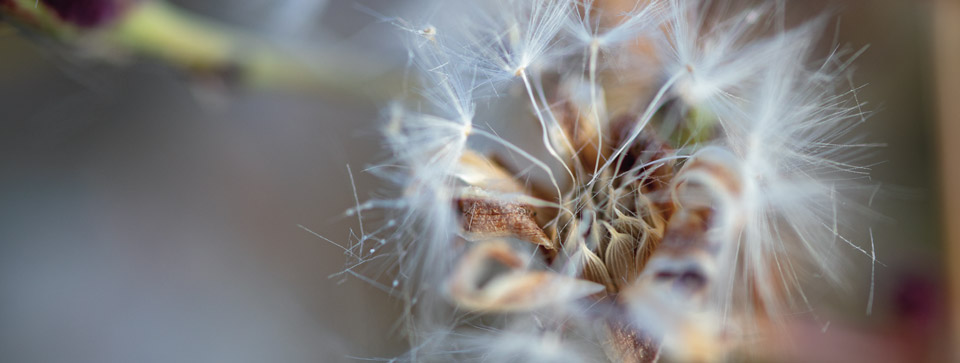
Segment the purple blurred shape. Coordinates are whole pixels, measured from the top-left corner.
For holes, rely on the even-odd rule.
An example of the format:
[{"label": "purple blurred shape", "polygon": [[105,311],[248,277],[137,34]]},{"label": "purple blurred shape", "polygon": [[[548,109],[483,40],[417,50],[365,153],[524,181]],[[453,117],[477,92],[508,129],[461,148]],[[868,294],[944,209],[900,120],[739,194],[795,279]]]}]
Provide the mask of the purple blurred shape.
[{"label": "purple blurred shape", "polygon": [[63,21],[69,22],[82,27],[94,27],[107,22],[114,18],[120,12],[122,0],[42,0],[40,1],[55,11]]}]

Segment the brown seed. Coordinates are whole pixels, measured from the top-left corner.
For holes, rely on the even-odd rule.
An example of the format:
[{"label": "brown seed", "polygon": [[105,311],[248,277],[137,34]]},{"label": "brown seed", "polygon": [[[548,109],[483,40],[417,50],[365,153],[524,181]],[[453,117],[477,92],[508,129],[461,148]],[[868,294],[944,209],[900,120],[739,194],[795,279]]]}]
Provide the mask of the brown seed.
[{"label": "brown seed", "polygon": [[650,258],[656,250],[657,246],[659,245],[659,241],[658,237],[648,233],[642,241],[640,242],[635,255],[635,265],[637,271],[643,271],[643,270]]},{"label": "brown seed", "polygon": [[617,218],[612,221],[612,228],[621,233],[627,234],[638,240],[642,239],[647,234],[648,226],[643,221],[638,218],[625,215],[616,210]]},{"label": "brown seed", "polygon": [[635,205],[638,217],[643,220],[646,225],[646,232],[651,233],[658,238],[662,238],[666,225],[667,216],[663,215],[663,209],[656,203],[645,195],[638,192]]},{"label": "brown seed", "polygon": [[480,238],[513,237],[531,242],[545,247],[550,250],[557,248],[535,221],[535,211],[532,206],[515,202],[502,201],[491,198],[477,197],[467,197],[456,200],[462,217],[461,225],[468,238]]},{"label": "brown seed", "polygon": [[600,257],[591,251],[583,244],[581,244],[581,262],[583,266],[582,276],[586,279],[598,283],[605,286],[608,292],[612,293],[616,291],[615,286],[611,278],[608,270]]},{"label": "brown seed", "polygon": [[638,241],[631,235],[625,233],[621,233],[616,230],[609,224],[605,224],[611,237],[606,250],[604,261],[610,274],[615,286],[619,290],[626,286],[636,278],[637,272],[635,260],[636,250],[638,246]]}]

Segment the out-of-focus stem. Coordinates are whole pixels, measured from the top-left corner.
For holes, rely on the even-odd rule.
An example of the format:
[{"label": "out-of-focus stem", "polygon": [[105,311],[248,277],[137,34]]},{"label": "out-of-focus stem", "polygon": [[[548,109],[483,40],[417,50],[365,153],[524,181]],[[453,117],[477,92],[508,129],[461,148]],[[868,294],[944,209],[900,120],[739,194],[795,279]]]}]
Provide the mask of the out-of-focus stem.
[{"label": "out-of-focus stem", "polygon": [[145,2],[132,8],[106,34],[110,39],[127,48],[174,64],[192,69],[210,69],[225,68],[234,63],[242,62],[254,54],[243,54],[242,52],[255,53],[254,49],[242,50],[240,44],[246,41],[222,28],[207,24],[164,3],[154,2]]},{"label": "out-of-focus stem", "polygon": [[[14,0],[8,7],[8,12],[16,19],[65,43],[78,45],[91,44],[113,52],[156,59],[194,75],[213,76],[248,87],[303,91],[328,90],[357,95],[387,96],[394,90],[389,87],[371,87],[371,75],[384,71],[383,67],[367,58],[346,52],[314,51],[300,49],[295,54],[265,40],[191,14],[163,1],[143,1],[128,4],[116,19],[97,27],[80,27],[59,19],[55,13],[41,4],[35,7],[34,0]],[[390,80],[376,83],[390,85],[399,83]]]}]

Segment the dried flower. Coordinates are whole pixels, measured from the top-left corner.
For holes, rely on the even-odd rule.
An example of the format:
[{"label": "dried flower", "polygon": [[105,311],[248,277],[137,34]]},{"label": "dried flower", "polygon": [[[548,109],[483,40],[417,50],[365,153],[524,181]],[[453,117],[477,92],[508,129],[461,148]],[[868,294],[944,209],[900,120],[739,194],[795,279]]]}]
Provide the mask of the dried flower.
[{"label": "dried flower", "polygon": [[[867,169],[850,164],[851,129],[865,118],[853,91],[842,91],[838,85],[849,63],[839,63],[837,52],[811,68],[812,48],[821,20],[786,30],[780,14],[762,6],[732,12],[714,2],[638,1],[629,6],[613,0],[499,0],[487,2],[456,2],[449,9],[439,5],[434,19],[421,25],[398,19],[391,21],[410,35],[411,59],[423,80],[424,105],[392,108],[384,136],[395,157],[377,172],[403,188],[399,197],[358,204],[355,212],[384,207],[392,216],[388,228],[360,235],[350,254],[357,266],[377,258],[364,252],[363,243],[374,239],[392,243],[390,271],[398,277],[388,289],[406,302],[405,331],[414,347],[404,359],[445,361],[466,358],[527,361],[652,361],[664,356],[683,361],[721,360],[745,346],[746,338],[805,302],[802,271],[812,271],[838,281],[838,240],[858,248],[838,233],[840,192]],[[531,143],[514,134],[526,122],[539,126],[539,142]]]}]

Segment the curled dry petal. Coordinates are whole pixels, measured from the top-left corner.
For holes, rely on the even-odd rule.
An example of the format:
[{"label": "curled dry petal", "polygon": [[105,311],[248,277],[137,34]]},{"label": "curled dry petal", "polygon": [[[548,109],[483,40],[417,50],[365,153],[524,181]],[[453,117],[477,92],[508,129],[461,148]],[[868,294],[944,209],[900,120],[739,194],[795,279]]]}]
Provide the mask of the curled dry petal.
[{"label": "curled dry petal", "polygon": [[641,275],[641,280],[649,281],[652,288],[659,288],[669,290],[674,293],[699,301],[705,298],[710,283],[714,278],[716,251],[709,245],[706,221],[702,214],[680,209],[671,219],[666,235],[653,255],[649,258]]},{"label": "curled dry petal", "polygon": [[723,248],[730,248],[735,241],[738,230],[736,223],[737,217],[735,200],[740,192],[740,183],[725,153],[709,153],[697,155],[685,166],[674,180],[673,191],[677,209],[670,218],[664,238],[643,274],[660,285],[666,285],[690,295],[704,297],[711,282],[716,280],[717,259]]},{"label": "curled dry petal", "polygon": [[525,189],[509,172],[498,163],[476,152],[470,150],[466,150],[461,157],[457,166],[456,173],[457,177],[466,184],[486,190],[507,194],[514,193],[524,193]]},{"label": "curled dry petal", "polygon": [[491,241],[477,245],[463,257],[449,282],[449,292],[453,300],[462,307],[471,310],[490,312],[506,312],[531,310],[588,296],[604,290],[604,286],[588,281],[565,276],[547,271],[534,271],[527,269],[524,258],[503,241]]}]

